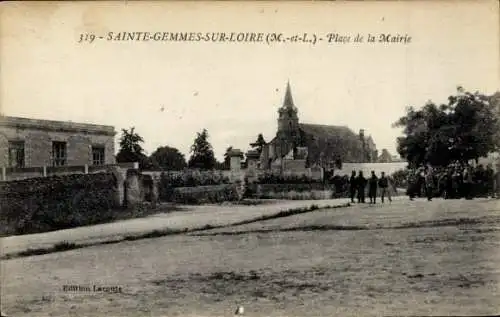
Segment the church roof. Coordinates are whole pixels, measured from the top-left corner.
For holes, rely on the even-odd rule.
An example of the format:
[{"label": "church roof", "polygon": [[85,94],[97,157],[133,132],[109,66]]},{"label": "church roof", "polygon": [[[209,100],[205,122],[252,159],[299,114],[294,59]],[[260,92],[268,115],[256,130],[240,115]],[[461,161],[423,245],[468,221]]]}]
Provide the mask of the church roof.
[{"label": "church roof", "polygon": [[318,138],[327,139],[334,137],[338,137],[357,136],[349,127],[345,126],[326,125],[314,124],[309,124],[299,123],[300,129],[306,133]]}]

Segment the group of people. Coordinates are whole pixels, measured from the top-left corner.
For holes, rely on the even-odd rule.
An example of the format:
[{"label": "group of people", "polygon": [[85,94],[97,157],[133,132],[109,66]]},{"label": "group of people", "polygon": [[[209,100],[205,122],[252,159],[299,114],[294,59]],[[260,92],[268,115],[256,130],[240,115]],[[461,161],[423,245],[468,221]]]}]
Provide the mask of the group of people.
[{"label": "group of people", "polygon": [[[456,162],[445,167],[439,167],[423,166],[409,171],[407,182],[407,194],[412,201],[417,197],[426,197],[430,202],[433,198],[440,197],[446,199],[472,199],[476,197],[483,197],[500,198],[500,167],[496,173],[490,164],[486,168],[482,165],[473,166],[466,164]],[[362,171],[353,171],[348,181],[348,187],[350,199],[354,203],[356,199],[358,203],[366,203],[365,195],[368,194],[369,204],[375,204],[379,195],[383,204],[386,198],[389,202],[392,201],[391,192],[393,185],[391,179],[382,172],[378,177],[374,170],[369,177],[365,177]]]},{"label": "group of people", "polygon": [[429,166],[411,170],[408,179],[408,186],[407,193],[411,200],[417,197],[425,197],[430,200],[435,197],[441,197],[447,199],[472,199],[476,197],[483,197],[500,198],[500,176],[499,171],[495,172],[490,164],[485,169],[483,165],[473,167],[468,164],[463,164],[456,162],[445,167],[437,168],[433,168]]},{"label": "group of people", "polygon": [[377,176],[374,171],[371,171],[371,175],[369,178],[365,178],[362,171],[359,171],[356,175],[356,171],[352,171],[352,174],[349,180],[349,191],[351,202],[355,202],[356,196],[358,203],[365,203],[366,188],[368,188],[368,195],[370,204],[375,204],[377,199],[378,194],[379,190],[382,203],[384,203],[386,196],[390,203],[392,200],[390,192],[390,182],[388,177],[386,177],[385,172],[381,172],[380,178]]}]

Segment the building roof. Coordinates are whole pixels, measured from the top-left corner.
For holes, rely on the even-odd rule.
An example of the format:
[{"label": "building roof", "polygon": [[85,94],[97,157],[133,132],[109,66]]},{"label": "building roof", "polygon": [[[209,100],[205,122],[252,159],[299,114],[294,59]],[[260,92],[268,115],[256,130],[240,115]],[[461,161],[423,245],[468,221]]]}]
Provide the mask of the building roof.
[{"label": "building roof", "polygon": [[354,162],[362,160],[363,154],[362,144],[358,134],[354,133],[351,129],[346,126],[325,125],[311,124],[299,124],[302,132],[303,133],[309,149],[308,157],[310,157],[310,161],[313,162],[324,160],[330,160],[338,158],[345,162]]},{"label": "building roof", "polygon": [[301,130],[306,133],[318,138],[327,139],[334,137],[353,137],[351,136],[358,137],[349,127],[345,126],[326,125],[312,124],[308,124],[300,123],[299,125]]},{"label": "building roof", "polygon": [[36,119],[18,117],[0,116],[0,127],[9,127],[21,129],[31,129],[53,131],[75,133],[79,133],[100,134],[114,136],[116,133],[113,126],[82,123],[78,123],[74,122]]},{"label": "building roof", "polygon": [[248,158],[259,158],[260,156],[260,155],[259,151],[255,150],[248,150],[246,156]]}]

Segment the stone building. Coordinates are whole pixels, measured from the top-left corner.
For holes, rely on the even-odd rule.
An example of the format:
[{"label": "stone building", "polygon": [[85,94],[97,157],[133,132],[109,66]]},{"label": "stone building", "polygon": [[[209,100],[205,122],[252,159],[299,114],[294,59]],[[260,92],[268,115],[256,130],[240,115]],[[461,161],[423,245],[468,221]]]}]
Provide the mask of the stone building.
[{"label": "stone building", "polygon": [[96,165],[115,164],[114,138],[116,133],[113,126],[98,125],[58,121],[2,116],[0,120],[0,167],[14,167],[18,168],[25,167],[56,166]]},{"label": "stone building", "polygon": [[320,166],[326,168],[332,167],[336,161],[364,163],[369,162],[376,162],[378,156],[376,146],[371,136],[366,137],[363,129],[359,134],[354,133],[351,129],[346,126],[326,125],[299,123],[298,110],[294,103],[289,82],[287,84],[283,104],[278,110],[278,127],[276,135],[262,150],[260,160],[260,164],[261,168],[268,169],[285,158],[289,160],[304,156],[304,149],[307,154],[305,160],[307,166]]}]

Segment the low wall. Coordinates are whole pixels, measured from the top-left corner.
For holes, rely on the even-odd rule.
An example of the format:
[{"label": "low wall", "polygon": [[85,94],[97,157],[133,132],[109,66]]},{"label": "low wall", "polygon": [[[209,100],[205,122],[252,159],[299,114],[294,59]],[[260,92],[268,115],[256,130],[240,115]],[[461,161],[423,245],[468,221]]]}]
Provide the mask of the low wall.
[{"label": "low wall", "polygon": [[320,183],[296,183],[292,184],[283,183],[279,184],[247,184],[246,189],[245,196],[249,198],[268,199],[296,199],[300,200],[315,199],[330,199],[334,197],[335,191],[333,187]]},{"label": "low wall", "polygon": [[405,162],[395,162],[391,163],[342,163],[342,169],[334,171],[334,175],[344,176],[345,175],[350,176],[353,170],[357,172],[362,171],[365,177],[370,175],[371,171],[375,171],[376,175],[380,177],[381,171],[385,172],[386,175],[390,175],[399,170],[406,169],[408,164]]},{"label": "low wall", "polygon": [[56,176],[30,179],[0,183],[0,235],[34,233],[93,224],[101,222],[106,219],[114,208],[118,207],[119,203],[118,196],[117,179],[113,173],[98,173],[94,174],[75,174],[67,176]]},{"label": "low wall", "polygon": [[239,200],[240,195],[239,195],[237,186],[233,184],[224,184],[222,185],[207,186],[187,187],[182,187],[173,189],[171,199],[171,201],[178,203],[187,204],[219,203],[227,201],[235,201]]},{"label": "low wall", "polygon": [[316,190],[306,191],[300,192],[292,190],[293,191],[286,191],[278,192],[270,191],[263,194],[258,198],[276,199],[295,200],[321,200],[332,199],[333,195],[334,195],[334,191],[330,190]]},{"label": "low wall", "polygon": [[133,162],[129,163],[121,163],[115,164],[94,166],[92,165],[66,166],[60,166],[56,167],[50,166],[15,168],[6,168],[4,167],[0,168],[0,181],[11,181],[22,180],[32,178],[45,177],[58,175],[60,176],[65,175],[84,174],[105,172],[112,168],[127,169],[138,169],[138,164]]}]

